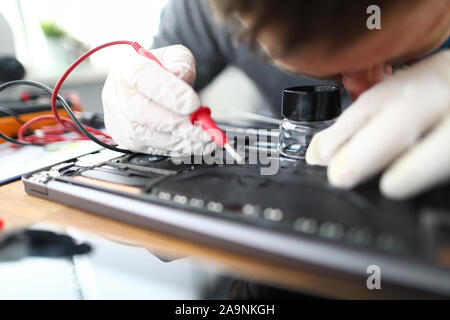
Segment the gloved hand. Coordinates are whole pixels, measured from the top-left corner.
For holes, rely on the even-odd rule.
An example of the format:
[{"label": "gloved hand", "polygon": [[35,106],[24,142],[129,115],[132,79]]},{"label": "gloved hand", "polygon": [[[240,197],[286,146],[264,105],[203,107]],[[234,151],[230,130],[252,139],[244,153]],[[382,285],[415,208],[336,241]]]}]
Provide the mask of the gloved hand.
[{"label": "gloved hand", "polygon": [[174,156],[198,155],[210,153],[216,146],[210,137],[198,126],[194,126],[190,123],[189,115],[200,107],[200,99],[192,87],[195,80],[195,60],[190,51],[183,46],[177,45],[151,51],[167,70],[159,66],[156,62],[133,53],[125,60],[111,69],[105,83],[102,95],[104,109],[106,129],[119,146],[136,152]]},{"label": "gloved hand", "polygon": [[381,192],[389,198],[403,199],[413,196],[449,179],[450,171],[450,51],[447,50],[427,58],[406,70],[398,72],[362,94],[356,102],[344,112],[334,125],[316,135],[313,139],[307,151],[306,160],[309,165],[328,165],[327,173],[330,184],[344,188],[351,188],[380,172],[388,166],[380,181]]}]

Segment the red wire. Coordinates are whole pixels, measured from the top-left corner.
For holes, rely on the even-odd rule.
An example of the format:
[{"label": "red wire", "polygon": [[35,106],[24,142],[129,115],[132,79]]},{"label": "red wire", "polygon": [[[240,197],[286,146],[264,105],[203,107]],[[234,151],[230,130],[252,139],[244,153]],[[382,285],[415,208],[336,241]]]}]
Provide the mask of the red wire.
[{"label": "red wire", "polygon": [[[86,138],[76,127],[74,123],[71,119],[59,116],[57,106],[57,100],[58,94],[64,82],[74,69],[81,63],[93,54],[100,50],[104,49],[104,48],[116,45],[136,45],[136,43],[129,41],[114,41],[101,45],[90,50],[81,56],[65,71],[56,84],[51,99],[51,108],[54,116],[42,116],[34,118],[25,123],[18,131],[18,137],[19,141],[30,142],[35,142],[45,144],[51,142],[55,142],[56,139],[62,139],[58,141],[69,140],[77,140],[81,139],[85,140]],[[80,138],[67,138],[60,136],[50,136],[52,135],[41,137],[24,137],[26,130],[33,124],[45,120],[55,120],[65,128],[66,130],[76,132],[80,135]],[[88,126],[83,127],[92,134],[102,137],[105,141],[112,141],[110,136],[100,131]]]},{"label": "red wire", "polygon": [[125,44],[133,46],[133,41],[113,41],[115,42],[110,42],[99,46],[90,50],[77,59],[66,71],[61,77],[56,84],[54,88],[53,94],[51,100],[51,105],[53,113],[56,119],[61,125],[65,126],[66,125],[62,122],[57,109],[57,97],[60,89],[62,85],[67,78],[70,74],[79,64],[85,60],[90,56],[96,52],[110,46]]}]

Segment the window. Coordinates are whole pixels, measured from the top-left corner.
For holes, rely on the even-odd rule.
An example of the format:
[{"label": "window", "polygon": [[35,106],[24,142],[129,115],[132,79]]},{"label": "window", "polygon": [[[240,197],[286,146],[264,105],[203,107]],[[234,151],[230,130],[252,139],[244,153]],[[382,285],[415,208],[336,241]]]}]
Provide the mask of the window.
[{"label": "window", "polygon": [[[153,36],[157,33],[161,11],[168,0],[129,0],[125,1],[115,0],[66,0],[62,1],[52,0],[1,0],[0,5],[0,10],[12,27],[15,39],[16,55],[29,69],[45,71],[52,70],[61,72],[62,66],[58,64],[55,54],[56,47],[50,43],[49,39],[44,36],[40,26],[42,21],[53,21],[69,34],[82,42],[89,48],[108,41],[119,40],[131,40],[140,42],[143,46],[147,47],[151,45]],[[92,57],[91,64],[96,67],[107,67],[112,61],[117,59],[129,49],[117,47],[98,53]]]}]

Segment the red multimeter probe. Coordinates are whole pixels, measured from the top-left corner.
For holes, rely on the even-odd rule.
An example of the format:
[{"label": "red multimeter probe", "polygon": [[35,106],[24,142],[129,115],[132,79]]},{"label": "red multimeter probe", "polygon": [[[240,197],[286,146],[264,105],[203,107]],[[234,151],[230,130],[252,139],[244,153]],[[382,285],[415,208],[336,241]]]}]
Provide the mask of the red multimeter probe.
[{"label": "red multimeter probe", "polygon": [[[167,70],[155,56],[136,42],[128,41],[115,41],[101,45],[90,50],[81,56],[68,68],[55,85],[52,96],[51,103],[53,116],[43,116],[34,118],[25,123],[18,132],[19,141],[26,142],[28,137],[23,136],[31,124],[45,120],[54,120],[61,124],[66,131],[74,131],[84,138],[84,134],[79,130],[71,119],[59,116],[57,108],[57,102],[58,94],[64,82],[70,74],[76,67],[90,56],[98,51],[110,46],[119,45],[131,45],[138,54],[156,62],[163,68]],[[227,141],[227,137],[223,131],[219,129],[215,122],[210,118],[211,112],[208,107],[201,107],[189,116],[192,124],[199,124],[211,137],[215,143],[222,147],[240,164],[243,160],[241,157],[231,146]],[[84,125],[84,129],[90,133],[101,137],[104,139],[112,139],[108,135],[103,132]]]},{"label": "red multimeter probe", "polygon": [[[238,163],[242,163],[242,158],[227,141],[226,135],[217,125],[210,116],[211,112],[210,108],[202,106],[190,115],[190,120],[193,125],[197,123],[201,125],[202,129],[209,134],[214,142],[225,149]],[[156,62],[163,68],[167,70],[155,56],[150,52],[146,50],[140,45],[137,43],[133,43],[133,47],[138,54]]]}]

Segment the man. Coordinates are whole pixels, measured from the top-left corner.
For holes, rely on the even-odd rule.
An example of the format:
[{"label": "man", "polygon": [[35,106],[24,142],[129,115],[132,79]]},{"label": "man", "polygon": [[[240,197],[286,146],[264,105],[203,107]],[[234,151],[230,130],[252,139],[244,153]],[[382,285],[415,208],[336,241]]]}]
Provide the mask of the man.
[{"label": "man", "polygon": [[[232,22],[216,24],[206,0],[172,0],[162,15],[160,31],[154,42],[154,54],[169,71],[163,70],[155,63],[140,57],[132,57],[111,71],[105,85],[103,96],[106,125],[113,138],[121,145],[135,151],[164,154],[195,153],[209,153],[215,146],[204,132],[190,124],[188,115],[199,107],[200,101],[195,91],[206,85],[227,65],[236,65],[250,77],[273,106],[278,106],[282,88],[314,82],[293,73],[317,78],[341,81],[354,101],[333,126],[315,136],[307,152],[306,159],[310,165],[328,165],[328,177],[331,184],[338,187],[351,188],[384,170],[379,189],[387,196],[399,199],[413,196],[450,179],[450,50],[442,49],[450,35],[450,4],[448,0],[323,1],[289,0],[283,1],[261,0],[209,0],[214,12]],[[375,2],[381,10],[381,29],[369,29],[367,9]],[[424,59],[407,69],[392,75],[393,66],[417,58]],[[236,46],[234,42],[237,26],[242,26],[245,41]],[[259,44],[270,59],[257,59]],[[178,46],[166,47],[175,44],[182,44],[191,50]]]}]

